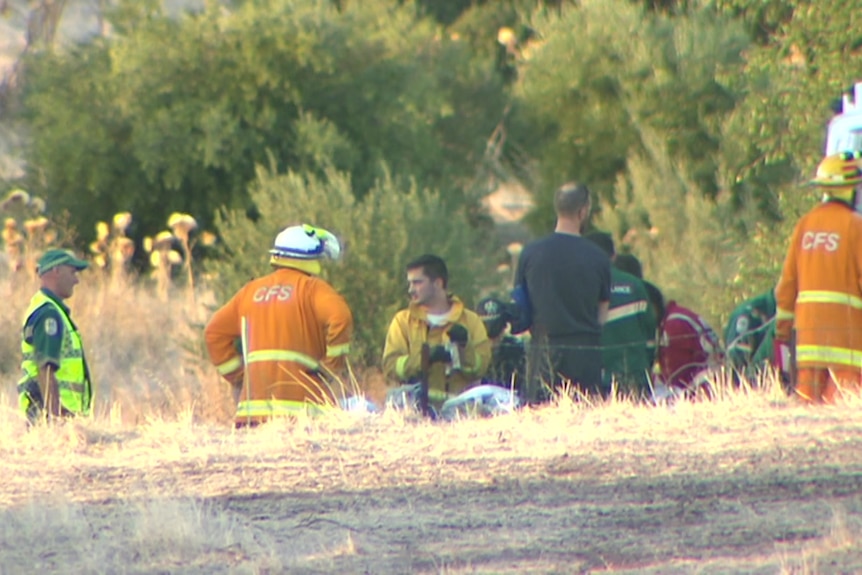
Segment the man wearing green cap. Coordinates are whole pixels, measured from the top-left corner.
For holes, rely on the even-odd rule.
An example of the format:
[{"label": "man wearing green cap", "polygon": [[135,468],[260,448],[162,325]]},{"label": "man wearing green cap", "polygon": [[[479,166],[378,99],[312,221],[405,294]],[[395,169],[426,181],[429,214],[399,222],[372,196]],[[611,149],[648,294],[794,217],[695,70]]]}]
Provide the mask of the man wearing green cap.
[{"label": "man wearing green cap", "polygon": [[44,253],[37,263],[37,272],[40,278],[41,287],[31,300],[24,317],[22,348],[23,360],[22,364],[23,378],[18,382],[19,404],[31,424],[38,420],[44,410],[49,417],[89,415],[92,398],[92,387],[80,335],[70,316],[70,310],[63,302],[73,295],[75,285],[79,282],[78,272],[88,267],[88,263],[75,257],[71,252],[60,249],[50,249]]}]

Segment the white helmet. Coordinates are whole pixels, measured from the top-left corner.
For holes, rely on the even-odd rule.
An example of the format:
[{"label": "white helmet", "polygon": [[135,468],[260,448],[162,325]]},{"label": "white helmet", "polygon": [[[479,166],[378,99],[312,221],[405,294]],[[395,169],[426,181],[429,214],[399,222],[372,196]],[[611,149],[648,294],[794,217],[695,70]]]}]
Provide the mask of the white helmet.
[{"label": "white helmet", "polygon": [[276,236],[273,247],[269,252],[274,258],[286,258],[304,260],[315,260],[327,257],[333,260],[339,259],[341,254],[341,246],[336,236],[324,229],[315,227],[307,224],[286,227]]}]

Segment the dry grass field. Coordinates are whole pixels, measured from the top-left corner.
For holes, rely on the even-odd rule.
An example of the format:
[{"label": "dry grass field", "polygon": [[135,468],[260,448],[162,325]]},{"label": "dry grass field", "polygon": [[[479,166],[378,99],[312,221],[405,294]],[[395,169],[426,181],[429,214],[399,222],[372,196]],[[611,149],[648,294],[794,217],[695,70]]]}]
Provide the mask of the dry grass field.
[{"label": "dry grass field", "polygon": [[776,573],[862,573],[862,400],[854,398],[837,407],[808,408],[795,404],[767,380],[761,389],[724,391],[716,401],[649,407],[618,400],[594,406],[564,399],[551,406],[487,420],[431,423],[412,415],[390,412],[366,417],[347,413],[238,431],[229,426],[230,405],[212,370],[201,360],[199,333],[207,308],[181,294],[164,303],[145,290],[87,277],[70,305],[83,333],[100,391],[95,418],[28,430],[14,409],[16,327],[33,285],[27,282],[6,285],[5,334],[0,341],[6,392],[0,403],[0,573],[186,574],[361,573]]}]

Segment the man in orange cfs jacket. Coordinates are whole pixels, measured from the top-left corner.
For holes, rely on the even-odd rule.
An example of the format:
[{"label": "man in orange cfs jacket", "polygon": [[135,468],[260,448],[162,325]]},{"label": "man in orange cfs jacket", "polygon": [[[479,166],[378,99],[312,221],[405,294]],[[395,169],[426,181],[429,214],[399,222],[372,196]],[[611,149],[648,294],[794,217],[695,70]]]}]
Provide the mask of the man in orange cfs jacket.
[{"label": "man in orange cfs jacket", "polygon": [[331,376],[342,377],[353,329],[352,314],[345,300],[326,282],[318,276],[323,258],[337,259],[340,255],[340,245],[336,237],[327,231],[307,225],[286,227],[275,239],[274,247],[270,250],[272,273],[249,282],[213,315],[205,329],[205,340],[210,357],[220,374],[231,384],[237,404],[236,427],[257,424],[275,417],[293,415],[321,406],[334,405],[335,396],[327,381]]},{"label": "man in orange cfs jacket", "polygon": [[855,209],[862,176],[857,153],[845,152],[825,157],[819,165],[815,177],[810,183],[823,191],[823,202],[800,219],[795,228],[779,282],[776,288],[776,338],[778,345],[788,346],[794,326],[796,331],[797,380],[795,384],[795,393],[806,402],[834,402],[842,389],[859,388],[862,371],[862,216]]}]

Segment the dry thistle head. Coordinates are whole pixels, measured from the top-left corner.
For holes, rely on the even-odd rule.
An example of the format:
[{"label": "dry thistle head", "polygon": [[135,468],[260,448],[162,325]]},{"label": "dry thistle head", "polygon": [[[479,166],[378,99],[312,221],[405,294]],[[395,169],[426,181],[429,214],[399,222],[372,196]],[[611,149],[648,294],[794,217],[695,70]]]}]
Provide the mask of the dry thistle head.
[{"label": "dry thistle head", "polygon": [[23,242],[23,237],[19,232],[17,223],[14,218],[7,218],[4,223],[4,228],[2,234],[2,238],[6,246],[9,247],[14,246]]},{"label": "dry thistle head", "polygon": [[103,253],[97,253],[92,260],[97,267],[104,269],[107,265],[107,259]]},{"label": "dry thistle head", "polygon": [[130,212],[119,212],[113,216],[112,224],[115,232],[119,235],[124,236],[132,221],[132,216]]},{"label": "dry thistle head", "polygon": [[168,218],[168,227],[170,227],[176,237],[184,241],[187,241],[190,233],[197,228],[197,221],[189,214],[175,212]]},{"label": "dry thistle head", "polygon": [[33,196],[31,199],[29,204],[32,210],[37,214],[41,214],[45,213],[46,209],[46,204],[45,200],[37,196]]},{"label": "dry thistle head", "polygon": [[508,245],[506,249],[508,254],[513,257],[520,255],[523,249],[523,244],[520,242],[513,242]]},{"label": "dry thistle head", "polygon": [[24,227],[28,234],[32,236],[41,232],[45,230],[49,223],[48,219],[43,216],[34,219],[26,220],[24,223]]},{"label": "dry thistle head", "polygon": [[134,242],[131,238],[121,237],[123,238],[118,238],[113,255],[116,260],[124,263],[129,261],[133,257],[135,249]]},{"label": "dry thistle head", "polygon": [[106,222],[100,221],[95,225],[97,241],[99,242],[103,242],[109,237],[110,233],[110,227]]},{"label": "dry thistle head", "polygon": [[153,251],[150,255],[150,263],[153,267],[158,268],[163,265],[168,266],[177,265],[182,263],[182,256],[175,250],[169,250],[164,252],[160,251]]},{"label": "dry thistle head", "polygon": [[498,30],[497,39],[498,43],[504,46],[511,46],[515,44],[517,40],[514,32],[511,28],[507,27],[502,27]]},{"label": "dry thistle head", "polygon": [[165,250],[170,249],[173,244],[174,236],[171,231],[163,231],[158,234],[152,239],[152,250]]},{"label": "dry thistle head", "polygon": [[54,228],[50,228],[45,231],[43,239],[46,244],[49,245],[56,243],[57,237],[57,232]]},{"label": "dry thistle head", "polygon": [[97,240],[90,243],[89,246],[90,251],[94,254],[100,254],[104,252],[105,248],[105,244],[102,242]]},{"label": "dry thistle head", "polygon": [[199,241],[200,244],[205,247],[209,247],[214,246],[217,240],[217,236],[213,232],[207,231],[203,231],[200,236]]},{"label": "dry thistle head", "polygon": [[27,206],[30,202],[30,195],[25,191],[19,188],[17,188],[10,191],[0,206],[4,210],[6,210],[16,206]]}]

